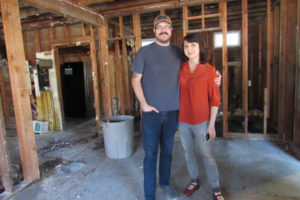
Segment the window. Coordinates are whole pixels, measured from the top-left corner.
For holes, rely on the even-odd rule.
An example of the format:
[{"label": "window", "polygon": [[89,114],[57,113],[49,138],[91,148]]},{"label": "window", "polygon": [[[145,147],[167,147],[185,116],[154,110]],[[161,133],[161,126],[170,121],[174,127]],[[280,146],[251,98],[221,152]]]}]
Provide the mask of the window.
[{"label": "window", "polygon": [[[240,31],[231,31],[227,32],[227,47],[233,47],[240,46]],[[214,48],[218,48],[222,47],[223,43],[223,37],[222,32],[218,32],[214,33]]]},{"label": "window", "polygon": [[155,38],[152,38],[148,39],[142,39],[142,46],[143,46],[147,45],[156,41],[156,39]]}]

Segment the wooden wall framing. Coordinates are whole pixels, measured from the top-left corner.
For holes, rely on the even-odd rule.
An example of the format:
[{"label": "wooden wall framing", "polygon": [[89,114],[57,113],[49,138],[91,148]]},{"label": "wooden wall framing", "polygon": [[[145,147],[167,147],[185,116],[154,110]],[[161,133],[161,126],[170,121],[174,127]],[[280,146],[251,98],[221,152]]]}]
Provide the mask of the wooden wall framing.
[{"label": "wooden wall framing", "polygon": [[[300,145],[300,32],[299,28],[297,29],[296,38],[296,62],[295,85],[295,100],[294,119],[293,142],[299,149]],[[297,27],[299,27],[300,27],[300,0],[297,0]]]},{"label": "wooden wall framing", "polygon": [[222,83],[223,91],[223,136],[227,136],[228,134],[228,57],[227,40],[227,0],[222,0],[221,3],[221,17],[222,31],[223,37],[222,56],[222,67],[223,81]]},{"label": "wooden wall framing", "polygon": [[12,1],[1,0],[1,7],[3,24],[5,40],[6,44],[9,69],[14,104],[14,108],[16,120],[18,137],[20,148],[20,153],[22,164],[24,179],[30,181],[34,181],[40,178],[34,133],[33,131],[30,99],[29,94],[29,90],[27,82],[25,60],[25,56],[19,11],[18,0],[10,0]]},{"label": "wooden wall framing", "polygon": [[246,0],[242,0],[242,51],[243,53],[242,58],[243,62],[242,67],[242,89],[243,109],[243,114],[245,119],[244,124],[244,132],[247,136],[248,132],[248,1]]}]

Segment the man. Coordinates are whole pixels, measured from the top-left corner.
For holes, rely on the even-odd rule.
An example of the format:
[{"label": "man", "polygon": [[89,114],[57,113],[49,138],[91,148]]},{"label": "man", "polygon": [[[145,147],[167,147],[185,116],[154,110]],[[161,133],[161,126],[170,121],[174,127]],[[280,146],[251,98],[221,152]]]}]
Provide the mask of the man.
[{"label": "man", "polygon": [[133,71],[132,84],[135,93],[140,103],[142,110],[142,140],[145,153],[144,164],[144,195],[146,200],[154,200],[156,189],[156,166],[158,147],[160,145],[159,176],[159,182],[160,188],[166,195],[170,199],[177,199],[178,195],[175,190],[171,188],[169,183],[174,137],[178,125],[177,116],[179,108],[179,71],[181,62],[182,50],[169,43],[172,35],[172,23],[170,18],[166,15],[160,15],[155,18],[153,30],[156,38],[155,42],[141,48],[137,54],[132,65],[131,70]]},{"label": "man", "polygon": [[170,199],[176,199],[178,195],[169,185],[171,161],[172,157],[172,152],[174,137],[177,127],[177,114],[179,107],[179,72],[181,61],[181,53],[180,49],[170,44],[170,40],[172,33],[172,23],[170,18],[165,15],[160,15],[155,18],[153,30],[156,38],[156,42],[141,48],[136,56],[131,69],[133,71],[132,84],[135,93],[140,103],[142,110],[142,139],[145,152],[144,165],[144,194],[146,200],[154,200],[156,189],[156,164],[158,148],[160,144],[159,179],[159,183],[160,187]]}]

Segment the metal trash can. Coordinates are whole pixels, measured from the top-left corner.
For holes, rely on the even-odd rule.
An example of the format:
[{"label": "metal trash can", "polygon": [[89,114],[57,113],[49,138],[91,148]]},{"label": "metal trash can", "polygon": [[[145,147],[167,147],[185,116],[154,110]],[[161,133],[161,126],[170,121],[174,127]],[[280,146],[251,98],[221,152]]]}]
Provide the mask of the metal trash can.
[{"label": "metal trash can", "polygon": [[134,118],[133,116],[125,115],[118,115],[120,116],[115,116],[103,118],[101,122],[101,124],[103,128],[103,133],[105,148],[106,156],[113,159],[119,159],[126,158],[132,155],[134,147]]}]

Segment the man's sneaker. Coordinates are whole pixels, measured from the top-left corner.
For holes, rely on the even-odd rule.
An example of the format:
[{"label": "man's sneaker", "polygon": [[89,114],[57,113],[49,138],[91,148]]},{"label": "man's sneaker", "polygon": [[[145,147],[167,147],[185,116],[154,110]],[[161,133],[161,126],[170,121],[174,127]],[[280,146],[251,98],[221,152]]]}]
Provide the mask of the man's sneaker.
[{"label": "man's sneaker", "polygon": [[162,185],[164,186],[160,186],[160,190],[167,196],[169,200],[177,200],[179,196],[175,190],[168,185]]}]

